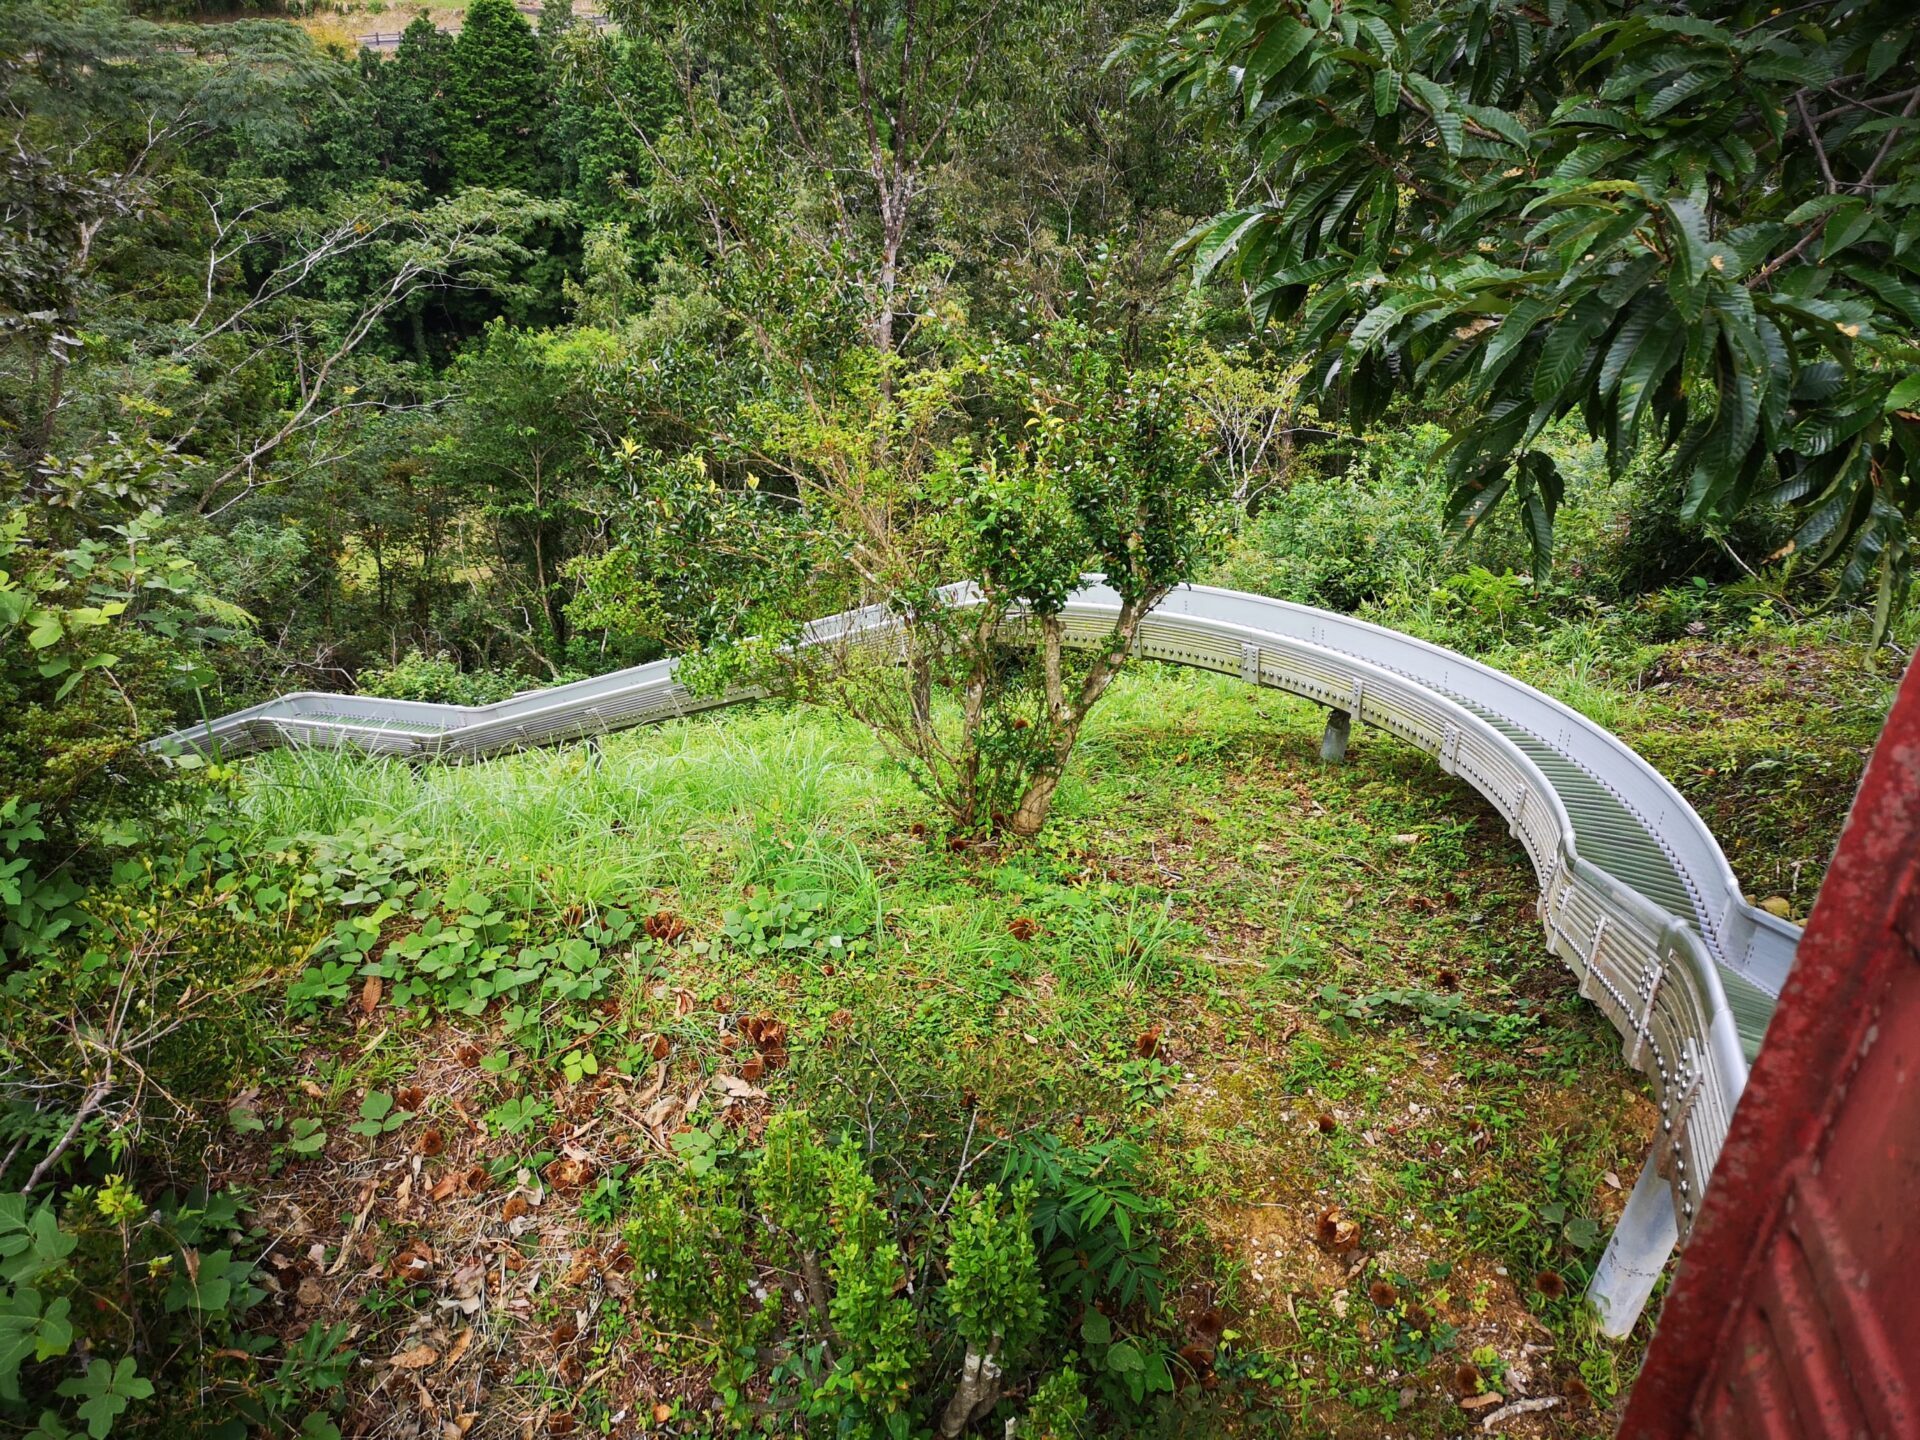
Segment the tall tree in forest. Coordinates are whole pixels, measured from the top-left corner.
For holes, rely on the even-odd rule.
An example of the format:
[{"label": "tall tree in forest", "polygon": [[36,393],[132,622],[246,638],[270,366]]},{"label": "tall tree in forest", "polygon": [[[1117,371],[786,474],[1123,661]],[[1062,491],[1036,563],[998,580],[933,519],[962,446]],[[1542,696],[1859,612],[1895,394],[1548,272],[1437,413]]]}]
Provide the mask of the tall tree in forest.
[{"label": "tall tree in forest", "polygon": [[573,590],[567,571],[583,528],[582,492],[592,481],[589,416],[594,368],[612,358],[612,338],[598,331],[532,332],[496,322],[460,358],[451,372],[459,393],[445,438],[435,447],[435,467],[449,473],[487,519],[497,554],[496,608],[522,613],[524,635],[545,664],[565,655],[570,629],[565,608]]},{"label": "tall tree in forest", "polygon": [[542,31],[555,98],[548,143],[559,167],[560,194],[571,202],[584,225],[634,224],[640,217],[633,195],[649,186],[654,168],[648,138],[659,136],[672,121],[677,107],[672,77],[656,45],[647,37],[608,33],[573,24],[551,36]]},{"label": "tall tree in forest", "polygon": [[508,0],[474,0],[453,50],[449,78],[450,154],[454,177],[460,185],[540,191],[547,164],[544,145],[551,103],[541,47],[530,26]]},{"label": "tall tree in forest", "polygon": [[[661,35],[690,97],[689,114],[717,120],[726,106],[735,107],[729,118],[764,125],[793,169],[824,190],[830,220],[820,239],[839,267],[854,259],[852,281],[863,289],[871,344],[890,363],[903,341],[903,283],[909,238],[937,169],[947,160],[967,116],[988,102],[992,59],[1024,11],[1024,0],[930,0],[902,7],[883,0],[806,0],[776,8],[748,0],[660,5],[623,0],[615,11],[631,30]],[[736,96],[716,94],[715,79],[730,74],[729,63],[752,77],[752,88],[765,96],[762,114],[741,116]],[[710,196],[708,222],[723,231],[730,225],[723,195]],[[892,389],[892,365],[883,363],[882,389]],[[718,105],[703,110],[698,90]]]},{"label": "tall tree in forest", "polygon": [[422,13],[407,26],[391,59],[379,63],[371,82],[383,168],[388,177],[423,186],[431,194],[444,194],[451,185],[454,126],[451,105],[456,42]]}]

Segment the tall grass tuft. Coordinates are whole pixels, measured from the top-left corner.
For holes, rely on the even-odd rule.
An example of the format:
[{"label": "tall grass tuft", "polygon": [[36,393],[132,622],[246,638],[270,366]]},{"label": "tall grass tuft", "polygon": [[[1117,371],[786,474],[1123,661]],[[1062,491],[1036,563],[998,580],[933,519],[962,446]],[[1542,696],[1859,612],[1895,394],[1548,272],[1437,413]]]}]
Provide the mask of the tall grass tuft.
[{"label": "tall grass tuft", "polygon": [[599,741],[457,764],[423,764],[322,750],[276,751],[251,765],[244,807],[262,831],[281,835],[338,834],[365,822],[419,838],[428,859],[449,868],[485,868],[515,883],[534,905],[644,906],[650,891],[672,886],[686,904],[751,883],[813,883],[868,908],[875,891],[854,837],[872,825],[883,808],[904,798],[905,787],[863,733],[817,713],[768,709],[616,734]]}]

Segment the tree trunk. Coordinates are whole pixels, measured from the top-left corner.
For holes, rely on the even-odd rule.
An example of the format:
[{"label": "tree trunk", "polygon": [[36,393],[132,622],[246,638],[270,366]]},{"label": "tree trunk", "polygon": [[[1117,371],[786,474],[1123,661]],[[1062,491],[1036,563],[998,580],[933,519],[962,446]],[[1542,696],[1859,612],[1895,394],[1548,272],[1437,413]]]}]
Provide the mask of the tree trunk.
[{"label": "tree trunk", "polygon": [[822,1338],[827,1345],[830,1358],[838,1344],[830,1318],[830,1294],[818,1254],[810,1250],[803,1250],[800,1255],[803,1283],[810,1305],[814,1309]]},{"label": "tree trunk", "polygon": [[1050,724],[1053,728],[1048,759],[1034,771],[1009,826],[1015,835],[1031,838],[1044,826],[1062,775],[1071,756],[1084,720],[1124,665],[1142,620],[1165,592],[1123,603],[1112,637],[1090,667],[1077,693],[1068,701],[1065,692],[1062,656],[1064,640],[1063,625],[1057,616],[1042,620],[1043,669]]},{"label": "tree trunk", "polygon": [[997,1341],[984,1355],[969,1346],[964,1360],[961,1379],[941,1418],[940,1433],[942,1440],[957,1440],[969,1426],[989,1413],[1000,1398],[1002,1371],[996,1357]]},{"label": "tree trunk", "polygon": [[550,641],[557,653],[564,653],[566,642],[563,614],[555,608],[553,588],[548,572],[544,539],[545,525],[536,519],[532,534],[536,576],[543,615],[549,627]]},{"label": "tree trunk", "polygon": [[1044,826],[1061,777],[1055,772],[1042,772],[1031,779],[1010,822],[1010,828],[1014,834],[1026,838],[1034,837]]},{"label": "tree trunk", "polygon": [[898,279],[898,256],[903,242],[907,222],[906,205],[897,193],[890,194],[882,185],[883,230],[882,253],[879,279],[880,305],[874,328],[875,344],[881,359],[880,385],[883,398],[890,402],[894,392],[892,365],[895,348],[895,302]]}]

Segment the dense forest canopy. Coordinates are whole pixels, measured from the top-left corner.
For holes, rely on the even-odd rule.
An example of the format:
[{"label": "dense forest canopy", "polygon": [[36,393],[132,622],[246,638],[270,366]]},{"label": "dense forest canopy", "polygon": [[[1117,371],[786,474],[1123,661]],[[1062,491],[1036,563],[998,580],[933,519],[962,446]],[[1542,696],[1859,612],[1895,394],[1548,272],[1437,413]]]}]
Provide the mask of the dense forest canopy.
[{"label": "dense forest canopy", "polygon": [[[0,1073],[0,1433],[199,1433],[169,1402],[207,1405],[206,1433],[339,1435],[349,1329],[250,1330],[268,1260],[243,1251],[239,1200],[208,1188],[209,1133],[261,1136],[277,1168],[326,1158],[323,1112],[261,1116],[258,1079],[345,1016],[517,1017],[497,1054],[560,1086],[665,1057],[613,1051],[583,1011],[688,937],[671,913],[647,930],[606,897],[546,894],[506,919],[471,877],[435,873],[399,827],[277,834],[240,768],[156,756],[147,739],[296,688],[471,703],[678,653],[697,686],[749,684],[862,723],[915,792],[938,855],[996,854],[1040,835],[1143,618],[1175,585],[1209,579],[1373,617],[1511,663],[1669,679],[1646,646],[1860,635],[1845,664],[1866,677],[1907,630],[1920,425],[1920,32],[1899,0],[1434,0],[743,0],[504,1],[393,15],[383,3],[241,14],[138,0],[0,0]],[[714,1210],[698,1184],[628,1196],[669,1316],[712,1341],[700,1363],[732,1420],[812,1434],[957,1435],[992,1413],[1019,1351],[1050,1357],[1019,1397],[1035,1437],[1171,1404],[1181,1363],[1157,1249],[1110,1216],[1158,1215],[1131,1138],[1044,1133],[999,1179],[918,1211],[804,1119],[782,1118],[753,1158],[728,1150],[748,1211]],[[701,1277],[670,1262],[752,1216],[802,1276],[799,1322],[818,1342],[777,1374],[804,1401],[766,1402],[765,1329],[726,1330]],[[715,954],[798,948],[832,966],[870,942],[826,903],[745,886]],[[813,616],[877,602],[906,623],[898,654],[799,653],[785,646]],[[1091,571],[1120,592],[1119,620],[1091,651],[1069,645],[1060,609]],[[477,959],[414,977],[394,932],[461,933]],[[352,1135],[370,1154],[416,1112],[371,1082]],[[1497,1022],[1421,990],[1424,1023],[1484,1039]],[[1171,1083],[1145,1035],[1124,1084],[1157,1100]],[[1796,802],[1845,790],[1847,768],[1823,752]],[[973,1098],[914,1147],[973,1143]],[[1440,1353],[1388,1281],[1402,1343]],[[404,28],[390,48],[360,48],[341,25]],[[1690,771],[1718,803],[1744,765]],[[1101,953],[1121,967],[1151,946],[1132,931]],[[965,580],[982,604],[957,612],[940,596]],[[493,1125],[518,1136],[534,1098]]]}]

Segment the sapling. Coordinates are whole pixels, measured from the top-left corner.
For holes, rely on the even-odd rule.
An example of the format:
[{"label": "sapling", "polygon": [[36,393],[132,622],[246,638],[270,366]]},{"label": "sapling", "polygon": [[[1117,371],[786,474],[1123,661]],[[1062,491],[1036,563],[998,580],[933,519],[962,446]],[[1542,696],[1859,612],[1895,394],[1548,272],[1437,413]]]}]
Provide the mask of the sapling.
[{"label": "sapling", "polygon": [[1017,1421],[1009,1421],[1007,1435],[1021,1440],[1077,1440],[1089,1408],[1078,1372],[1071,1363],[1075,1357],[1069,1356],[1069,1365],[1052,1375],[1035,1389],[1026,1414]]},{"label": "sapling", "polygon": [[850,1395],[871,1412],[885,1417],[901,1410],[910,1398],[914,1376],[925,1355],[913,1306],[907,1295],[907,1274],[903,1255],[860,1151],[850,1144],[828,1152],[827,1202],[836,1239],[827,1263],[833,1290],[830,1309],[833,1334],[838,1338],[841,1352],[832,1373],[813,1395],[817,1413],[840,1417],[840,1397]]},{"label": "sapling", "polygon": [[1032,1187],[1024,1183],[1016,1186],[1005,1212],[996,1185],[964,1198],[948,1232],[946,1303],[956,1331],[966,1346],[960,1380],[940,1419],[942,1440],[955,1440],[972,1424],[986,1416],[999,1401],[1004,1370],[1038,1336],[1044,1310],[1038,1260],[1031,1237]]},{"label": "sapling", "polygon": [[760,1215],[799,1266],[808,1302],[831,1346],[833,1342],[829,1292],[822,1262],[834,1240],[826,1202],[832,1157],[816,1133],[806,1112],[792,1109],[773,1116],[766,1128],[761,1155],[750,1171],[749,1180]]}]

